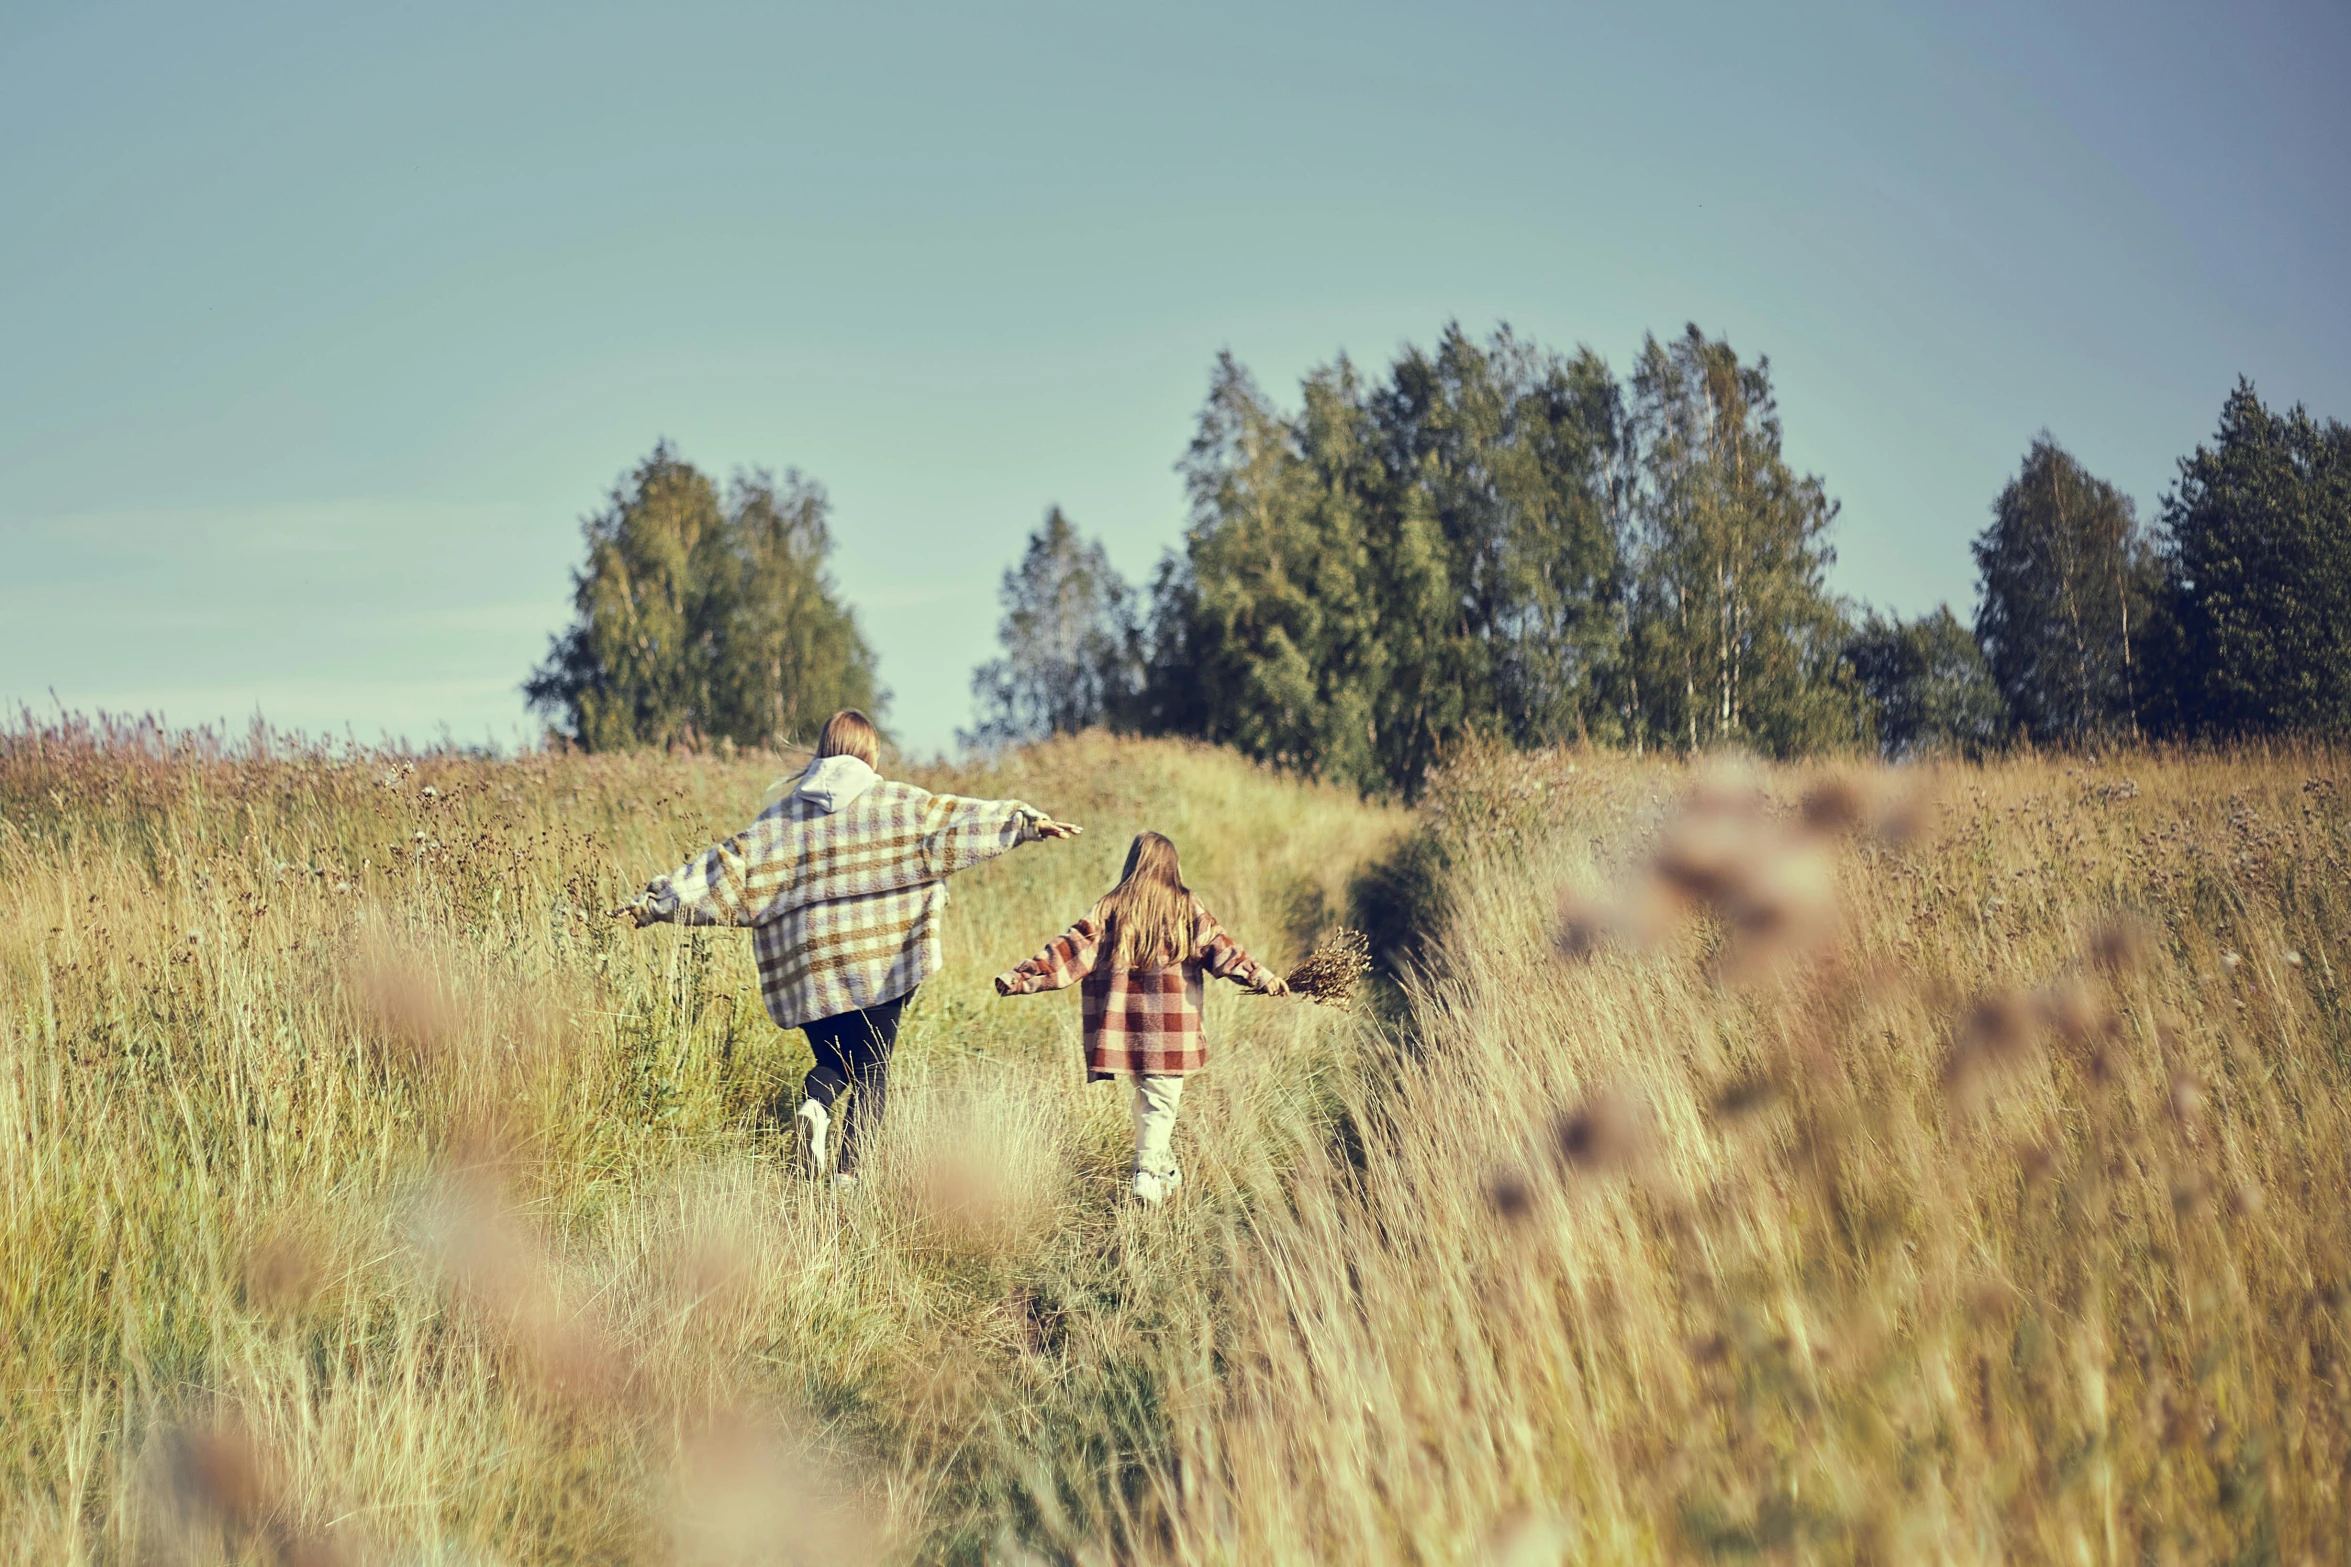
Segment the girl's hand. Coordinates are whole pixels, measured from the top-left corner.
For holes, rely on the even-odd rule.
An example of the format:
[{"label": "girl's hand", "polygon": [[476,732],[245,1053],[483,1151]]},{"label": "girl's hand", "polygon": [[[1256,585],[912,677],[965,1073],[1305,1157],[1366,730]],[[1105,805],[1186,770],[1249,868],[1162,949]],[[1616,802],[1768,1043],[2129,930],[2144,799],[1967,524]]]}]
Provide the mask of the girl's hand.
[{"label": "girl's hand", "polygon": [[1269,973],[1262,973],[1257,984],[1253,987],[1262,995],[1277,997],[1289,994],[1289,988],[1285,980],[1279,976]]}]

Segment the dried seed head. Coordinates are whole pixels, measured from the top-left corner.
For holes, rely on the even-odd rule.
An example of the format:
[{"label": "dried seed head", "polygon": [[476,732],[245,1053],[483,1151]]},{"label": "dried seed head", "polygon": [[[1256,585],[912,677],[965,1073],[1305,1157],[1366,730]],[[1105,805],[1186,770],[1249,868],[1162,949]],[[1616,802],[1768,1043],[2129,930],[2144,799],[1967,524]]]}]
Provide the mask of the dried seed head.
[{"label": "dried seed head", "polygon": [[1527,1181],[1518,1173],[1505,1171],[1494,1176],[1487,1185],[1487,1200],[1497,1216],[1511,1223],[1523,1223],[1533,1215],[1534,1193]]},{"label": "dried seed head", "polygon": [[2039,1009],[2025,998],[2011,992],[1979,997],[1961,1023],[1943,1068],[1945,1090],[1967,1105],[1978,1104],[1998,1077],[2028,1063],[2039,1050]]},{"label": "dried seed head", "polygon": [[1050,1227],[1060,1191],[1050,1172],[1020,1157],[1037,1153],[1034,1145],[1023,1142],[1008,1147],[1001,1128],[991,1128],[977,1104],[958,1102],[942,1110],[922,1153],[878,1171],[884,1194],[895,1185],[925,1240],[953,1254],[973,1258],[1002,1257],[1026,1250]]},{"label": "dried seed head", "polygon": [[2202,1172],[2190,1170],[2174,1178],[2171,1187],[2171,1197],[2176,1212],[2185,1215],[2202,1214],[2211,1208],[2211,1187]]},{"label": "dried seed head", "polygon": [[2143,970],[2153,948],[2152,934],[2143,920],[2128,916],[2115,916],[2106,920],[2093,930],[2086,944],[2086,955],[2096,968],[2117,978],[2133,975]]},{"label": "dried seed head", "polygon": [[1485,1560],[1489,1567],[1553,1567],[1561,1561],[1571,1542],[1571,1532],[1558,1516],[1521,1505],[1503,1514],[1491,1528]]},{"label": "dried seed head", "polygon": [[2204,1088],[2200,1078],[2191,1071],[2183,1070],[2174,1076],[2171,1086],[2170,1103],[2173,1115],[2184,1126],[2193,1126],[2200,1120],[2206,1104]]},{"label": "dried seed head", "polygon": [[1603,944],[1611,922],[1606,911],[1591,900],[1578,896],[1563,900],[1554,939],[1555,949],[1562,958],[1572,962],[1588,960]]},{"label": "dried seed head", "polygon": [[1816,832],[1843,833],[1857,828],[1868,814],[1869,798],[1860,785],[1848,776],[1832,775],[1816,781],[1804,794],[1801,809],[1806,826]]},{"label": "dried seed head", "polygon": [[2120,1032],[2119,1020],[2103,1008],[2089,986],[2078,979],[2066,979],[2044,990],[2037,999],[2043,1022],[2069,1045],[2081,1048]]},{"label": "dried seed head", "polygon": [[1724,977],[1734,982],[1752,982],[1823,948],[1835,926],[1834,865],[1821,845],[1807,845],[1773,855],[1757,865],[1737,894],[1723,901],[1721,911],[1732,931],[1719,960]]},{"label": "dried seed head", "polygon": [[1563,1165],[1587,1173],[1599,1174],[1626,1168],[1640,1157],[1645,1144],[1645,1129],[1639,1105],[1616,1091],[1602,1091],[1575,1110],[1558,1118],[1553,1129],[1556,1155]]},{"label": "dried seed head", "polygon": [[1728,1120],[1740,1119],[1762,1112],[1777,1103],[1781,1096],[1780,1086],[1768,1077],[1755,1075],[1743,1077],[1732,1082],[1719,1093],[1714,1102],[1714,1110],[1719,1117]]},{"label": "dried seed head", "polygon": [[325,1272],[316,1253],[291,1233],[270,1236],[254,1248],[246,1260],[244,1283],[246,1300],[254,1309],[273,1314],[291,1315],[302,1310],[314,1298]]},{"label": "dried seed head", "polygon": [[674,1535],[668,1559],[697,1562],[790,1561],[816,1567],[838,1567],[880,1559],[882,1541],[844,1479],[793,1433],[742,1411],[721,1408],[680,1442],[671,1483],[670,1525]]},{"label": "dried seed head", "polygon": [[1356,986],[1371,968],[1367,937],[1358,931],[1341,927],[1323,938],[1304,961],[1285,978],[1289,990],[1344,1012],[1351,1009]]},{"label": "dried seed head", "polygon": [[275,1508],[279,1484],[272,1457],[240,1424],[224,1423],[191,1428],[178,1434],[170,1448],[172,1490],[182,1516],[239,1533],[252,1530]]}]

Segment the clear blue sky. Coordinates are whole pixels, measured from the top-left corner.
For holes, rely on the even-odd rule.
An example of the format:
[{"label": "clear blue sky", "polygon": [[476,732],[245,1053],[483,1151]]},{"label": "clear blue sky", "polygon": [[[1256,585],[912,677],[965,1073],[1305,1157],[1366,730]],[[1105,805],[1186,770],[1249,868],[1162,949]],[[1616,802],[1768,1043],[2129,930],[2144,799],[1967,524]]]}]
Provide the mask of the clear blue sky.
[{"label": "clear blue sky", "polygon": [[1053,501],[1140,577],[1182,525],[1177,458],[1221,347],[1279,392],[1341,349],[1373,364],[1453,318],[1628,362],[1643,334],[1695,322],[1774,362],[1791,453],[1843,500],[1837,587],[1906,612],[1973,597],[1967,539],[2041,427],[2153,510],[2240,372],[2272,399],[2351,416],[2351,6],[2324,3],[1858,6],[452,6],[12,4],[0,8],[0,698],[304,727],[512,741],[527,727],[516,687],[563,619],[579,518],[663,434],[705,468],[799,465],[832,491],[839,578],[881,652],[896,725],[916,749],[949,745],[993,636],[997,576]]}]

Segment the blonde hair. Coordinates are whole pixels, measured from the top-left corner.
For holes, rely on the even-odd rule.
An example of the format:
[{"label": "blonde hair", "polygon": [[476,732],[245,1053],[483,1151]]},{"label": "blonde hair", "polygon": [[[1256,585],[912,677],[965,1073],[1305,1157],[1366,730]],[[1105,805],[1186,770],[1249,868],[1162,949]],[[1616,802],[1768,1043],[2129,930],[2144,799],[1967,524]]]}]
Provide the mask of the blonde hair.
[{"label": "blonde hair", "polygon": [[1156,832],[1144,831],[1133,840],[1119,884],[1096,903],[1091,916],[1105,943],[1108,967],[1127,971],[1165,966],[1195,957],[1196,917],[1193,896],[1182,881],[1177,851],[1171,840]]},{"label": "blonde hair", "polygon": [[820,734],[817,752],[817,759],[843,755],[857,758],[869,766],[878,768],[880,741],[879,732],[871,720],[858,709],[842,709],[827,720]]}]

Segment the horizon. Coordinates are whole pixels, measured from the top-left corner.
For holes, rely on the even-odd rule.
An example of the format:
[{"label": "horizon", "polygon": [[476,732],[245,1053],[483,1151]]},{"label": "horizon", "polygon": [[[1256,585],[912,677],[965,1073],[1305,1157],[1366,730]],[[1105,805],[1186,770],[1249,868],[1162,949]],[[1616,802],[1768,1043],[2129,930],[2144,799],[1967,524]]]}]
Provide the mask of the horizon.
[{"label": "horizon", "polygon": [[0,505],[0,706],[161,714],[176,727],[270,725],[334,740],[535,741],[519,686],[567,618],[580,521],[662,436],[705,472],[797,467],[832,495],[836,581],[879,654],[891,728],[910,757],[948,751],[971,716],[971,670],[994,652],[997,581],[1052,504],[1139,581],[1184,525],[1179,458],[1221,348],[1287,408],[1305,371],[1344,353],[1370,370],[1454,320],[1481,339],[1502,321],[1550,351],[1590,344],[1622,373],[1642,340],[1694,323],[1772,364],[1790,460],[1842,503],[1832,588],[1905,616],[1974,601],[1969,542],[2041,429],[2134,499],[2143,525],[2241,375],[2272,404],[2351,418],[2351,314],[2333,272],[2351,243],[2351,201],[2323,196],[2351,111],[2333,85],[2351,59],[2351,17],[2306,4],[2246,10],[1955,8],[1890,18],[1830,5],[1771,19],[1722,5],[1590,20],[1489,9],[1434,24],[1401,10],[1115,16],[1038,6],[1008,25],[941,8],[912,19],[701,8],[661,19],[664,49],[625,11],[476,17],[453,7],[350,20],[252,6],[202,18],[137,5],[0,23],[0,199],[18,219],[0,263],[0,459],[15,482]]}]

